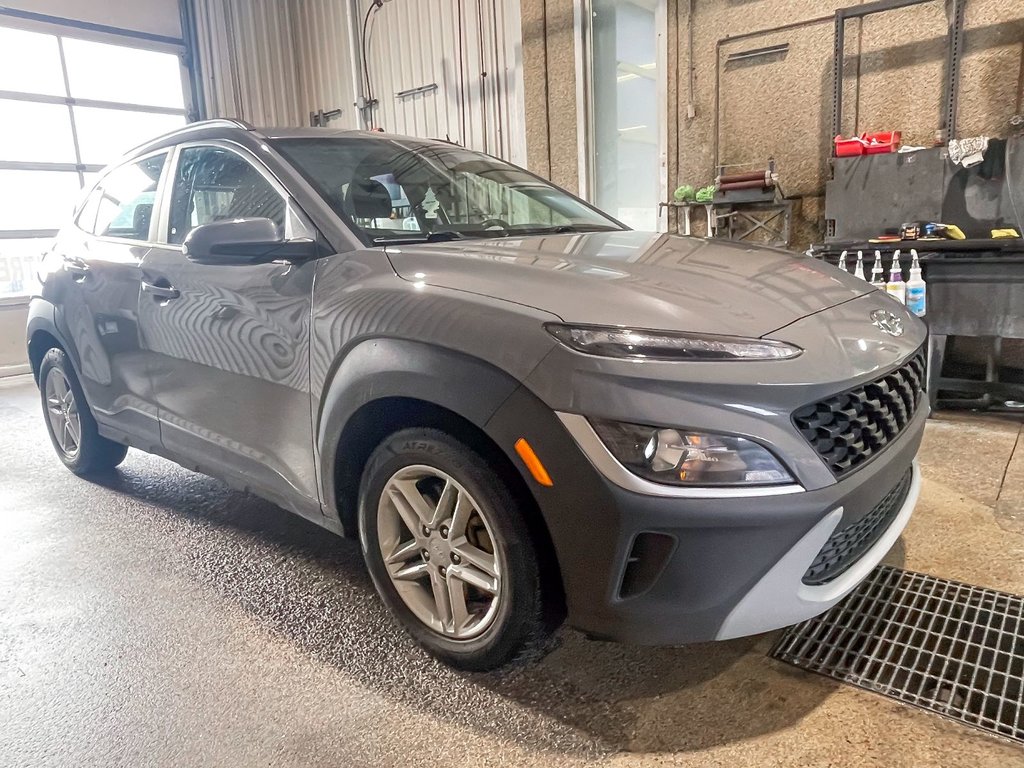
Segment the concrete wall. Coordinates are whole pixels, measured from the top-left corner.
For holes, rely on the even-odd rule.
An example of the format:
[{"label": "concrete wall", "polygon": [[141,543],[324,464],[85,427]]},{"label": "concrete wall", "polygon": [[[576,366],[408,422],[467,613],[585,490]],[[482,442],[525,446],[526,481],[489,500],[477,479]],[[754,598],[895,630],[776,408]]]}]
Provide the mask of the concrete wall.
[{"label": "concrete wall", "polygon": [[[666,0],[667,36],[667,113],[673,116],[668,133],[668,191],[683,183],[710,183],[715,173],[716,104],[716,70],[719,89],[718,119],[719,163],[765,163],[770,156],[776,158],[785,194],[800,198],[794,225],[794,248],[822,238],[824,185],[829,173],[834,10],[857,3],[849,0]],[[844,73],[844,134],[894,128],[904,131],[904,143],[931,145],[941,122],[947,54],[947,12],[943,0],[847,22]],[[523,20],[528,154],[532,168],[575,190],[577,160],[575,78],[571,0],[523,0]],[[959,95],[958,135],[1006,136],[1010,130],[1009,118],[1020,111],[1020,80],[1024,42],[1024,3],[1019,0],[967,0],[965,43]],[[788,53],[726,64],[728,54],[788,42]],[[790,23],[822,18],[816,23],[773,33],[746,35]],[[692,24],[693,93],[689,81],[689,41]]]},{"label": "concrete wall", "polygon": [[524,95],[526,118],[527,160],[529,169],[572,191],[578,190],[578,160],[576,96],[576,70],[573,25],[573,0],[521,0]]},{"label": "concrete wall", "polygon": [[[801,248],[823,236],[824,183],[829,176],[832,60],[834,25],[831,21],[721,44],[719,61],[714,54],[719,39],[831,14],[850,0],[695,0],[692,19],[681,9],[676,83],[679,138],[669,179],[683,181],[710,179],[714,172],[715,70],[719,66],[719,163],[761,162],[776,157],[785,194],[802,198],[795,221],[794,247]],[[944,2],[936,1],[846,22],[843,134],[895,128],[903,131],[904,144],[931,145],[942,122],[943,89],[947,64],[947,16]],[[1010,117],[1020,110],[1018,91],[1024,40],[1024,4],[1015,0],[967,0],[965,50],[962,62],[957,134],[1007,136]],[[696,117],[687,120],[686,24],[693,23]],[[749,64],[725,64],[729,53],[789,42],[789,51],[781,56],[750,60]],[[678,5],[687,5],[686,0],[672,0]]]}]

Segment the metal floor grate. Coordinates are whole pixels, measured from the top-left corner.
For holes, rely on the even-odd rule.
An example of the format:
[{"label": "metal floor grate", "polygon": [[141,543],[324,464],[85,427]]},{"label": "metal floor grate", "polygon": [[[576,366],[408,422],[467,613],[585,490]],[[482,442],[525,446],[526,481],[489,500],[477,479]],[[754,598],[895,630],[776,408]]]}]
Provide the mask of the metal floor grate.
[{"label": "metal floor grate", "polygon": [[999,735],[1024,743],[1024,597],[881,565],[845,599],[823,615],[790,628],[769,653],[772,657],[811,671],[865,688]]}]

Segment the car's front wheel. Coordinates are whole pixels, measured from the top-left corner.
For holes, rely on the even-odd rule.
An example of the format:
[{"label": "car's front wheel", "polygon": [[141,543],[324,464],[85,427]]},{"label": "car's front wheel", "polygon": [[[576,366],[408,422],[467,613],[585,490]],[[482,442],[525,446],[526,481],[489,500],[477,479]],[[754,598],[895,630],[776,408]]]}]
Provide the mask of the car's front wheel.
[{"label": "car's front wheel", "polygon": [[363,473],[360,497],[360,539],[370,574],[381,596],[399,621],[422,646],[452,666],[469,670],[492,670],[541,645],[546,635],[543,621],[539,567],[527,526],[511,492],[496,472],[475,452],[447,434],[434,429],[407,429],[388,437],[373,453]]},{"label": "car's front wheel", "polygon": [[78,380],[65,352],[53,347],[42,358],[39,373],[39,385],[48,434],[59,458],[72,472],[82,475],[113,469],[123,461],[127,452],[127,447],[105,438],[99,434],[95,420],[89,408]]}]

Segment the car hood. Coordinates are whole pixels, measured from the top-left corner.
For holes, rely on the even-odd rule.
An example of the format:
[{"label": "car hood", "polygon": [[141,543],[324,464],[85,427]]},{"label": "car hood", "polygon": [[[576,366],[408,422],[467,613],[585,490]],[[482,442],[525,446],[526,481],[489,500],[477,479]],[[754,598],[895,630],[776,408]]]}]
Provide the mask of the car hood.
[{"label": "car hood", "polygon": [[870,285],[817,260],[774,249],[729,242],[631,231],[489,239],[410,245],[390,245],[385,249],[398,275],[407,280],[494,297],[546,311],[569,323],[590,324],[748,336],[762,336],[807,316],[871,292]]}]

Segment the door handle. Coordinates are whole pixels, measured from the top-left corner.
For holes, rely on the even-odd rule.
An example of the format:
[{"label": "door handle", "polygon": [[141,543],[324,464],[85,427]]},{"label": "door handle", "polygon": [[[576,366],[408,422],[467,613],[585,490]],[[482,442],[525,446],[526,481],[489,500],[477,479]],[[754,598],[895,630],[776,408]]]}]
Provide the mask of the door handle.
[{"label": "door handle", "polygon": [[141,283],[142,292],[150,294],[156,299],[165,301],[180,298],[180,291],[172,286],[168,285],[163,286],[153,284],[143,280]]}]

